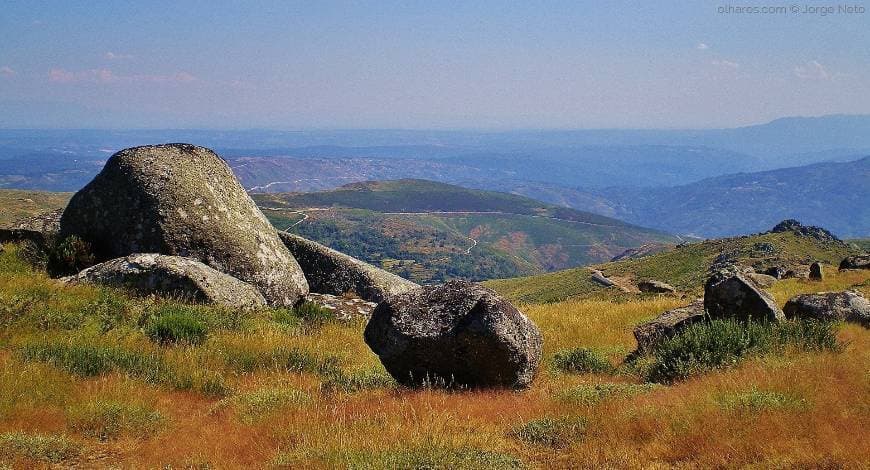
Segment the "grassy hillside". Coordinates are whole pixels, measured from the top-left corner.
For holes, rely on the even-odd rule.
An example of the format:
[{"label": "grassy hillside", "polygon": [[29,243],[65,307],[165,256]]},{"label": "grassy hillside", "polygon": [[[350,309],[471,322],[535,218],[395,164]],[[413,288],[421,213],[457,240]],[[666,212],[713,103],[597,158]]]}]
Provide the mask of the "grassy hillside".
[{"label": "grassy hillside", "polygon": [[[580,300],[524,308],[544,337],[544,363],[532,387],[524,392],[411,390],[397,387],[362,340],[363,322],[311,321],[282,309],[243,313],[212,307],[183,305],[169,300],[133,298],[121,291],[88,286],[63,286],[22,264],[12,247],[0,255],[0,467],[153,468],[561,468],[716,467],[859,468],[870,459],[863,432],[870,422],[865,398],[870,394],[870,333],[854,325],[837,326],[837,339],[844,344],[842,352],[778,350],[672,385],[650,383],[619,361],[634,345],[631,328],[682,301],[666,297],[637,298],[627,302]],[[822,284],[788,279],[772,289],[778,303],[797,292],[843,289],[854,285],[870,294],[870,271],[839,273],[829,268]],[[161,342],[152,326],[180,316],[199,327],[196,342]],[[595,373],[565,372],[560,358],[579,347],[588,348],[608,366]]]},{"label": "grassy hillside", "polygon": [[[653,279],[667,282],[682,292],[693,295],[701,292],[707,269],[721,253],[729,254],[740,263],[760,270],[777,265],[808,264],[816,260],[836,267],[844,257],[859,251],[844,243],[823,242],[811,237],[801,236],[791,231],[705,241],[685,245],[660,253],[640,258],[600,264],[591,267],[629,287],[640,280]],[[515,301],[536,303],[545,302],[556,302],[572,298],[612,297],[615,289],[602,287],[591,280],[589,268],[576,268],[534,276],[488,281],[487,285]]]},{"label": "grassy hillside", "polygon": [[543,203],[517,195],[475,190],[421,180],[355,183],[333,191],[281,194],[255,194],[254,198],[277,227],[295,232],[419,282],[435,282],[457,277],[479,280],[545,272],[609,259],[627,249],[647,243],[664,244],[675,240],[666,234],[630,225],[614,219]]},{"label": "grassy hillside", "polygon": [[4,208],[0,212],[0,227],[8,225],[20,219],[44,213],[65,206],[72,195],[71,193],[56,193],[36,191],[8,190],[0,190],[0,207]]}]

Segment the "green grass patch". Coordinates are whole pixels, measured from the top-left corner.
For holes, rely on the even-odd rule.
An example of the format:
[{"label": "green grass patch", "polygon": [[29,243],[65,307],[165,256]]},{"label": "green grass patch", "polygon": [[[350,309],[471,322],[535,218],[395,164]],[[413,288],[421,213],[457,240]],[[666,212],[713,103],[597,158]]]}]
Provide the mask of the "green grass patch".
[{"label": "green grass patch", "polygon": [[807,401],[801,397],[794,394],[790,394],[766,390],[760,390],[754,387],[745,391],[725,393],[716,397],[716,402],[723,408],[730,411],[736,411],[759,412],[765,410],[800,410],[808,407]]},{"label": "green grass patch", "polygon": [[560,400],[572,403],[587,405],[594,405],[607,399],[616,398],[626,398],[645,393],[660,387],[660,385],[649,383],[642,384],[620,383],[598,383],[594,384],[586,384],[571,388],[557,393],[555,397]]},{"label": "green grass patch", "polygon": [[52,435],[30,434],[17,432],[0,434],[0,457],[7,459],[23,458],[57,464],[73,459],[79,456],[81,452],[81,448],[79,444],[64,436]]},{"label": "green grass patch", "polygon": [[512,429],[508,435],[526,444],[556,448],[566,447],[582,437],[586,430],[587,422],[584,417],[566,417],[556,418],[546,417],[527,422]]},{"label": "green grass patch", "polygon": [[321,385],[321,389],[325,392],[337,392],[352,393],[366,390],[379,389],[388,389],[396,387],[396,382],[390,375],[381,369],[373,369],[350,372],[346,372],[339,370],[326,376]]},{"label": "green grass patch", "polygon": [[194,315],[185,311],[165,313],[149,321],[145,328],[145,334],[153,341],[163,345],[172,344],[181,344],[198,345],[205,342],[208,332],[207,326]]},{"label": "green grass patch", "polygon": [[72,428],[86,436],[97,438],[103,441],[116,438],[123,434],[140,437],[149,435],[158,431],[166,420],[161,413],[142,403],[129,403],[112,400],[96,400],[77,405],[70,408],[67,413]]},{"label": "green grass patch", "polygon": [[712,370],[730,367],[747,357],[780,352],[790,348],[801,351],[826,351],[839,352],[842,348],[836,337],[836,324],[809,320],[774,323],[743,323],[736,320],[714,320],[692,325],[678,334],[659,343],[651,351],[645,374],[647,379],[653,382],[670,383]]},{"label": "green grass patch", "polygon": [[610,362],[604,357],[595,351],[585,348],[574,348],[576,349],[564,350],[556,353],[553,360],[553,364],[556,369],[563,372],[574,373],[610,373],[614,369]]}]

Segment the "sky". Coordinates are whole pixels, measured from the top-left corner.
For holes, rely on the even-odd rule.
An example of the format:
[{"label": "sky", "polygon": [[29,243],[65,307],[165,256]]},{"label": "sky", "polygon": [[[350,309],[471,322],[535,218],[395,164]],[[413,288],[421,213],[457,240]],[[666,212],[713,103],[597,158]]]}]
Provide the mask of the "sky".
[{"label": "sky", "polygon": [[[703,128],[751,125],[780,117],[870,113],[870,2],[840,2],[853,10],[839,11],[837,4],[735,1],[543,2],[406,1],[341,2],[152,0],[145,2],[4,0],[0,13],[0,128],[106,128],[301,129],[374,128],[445,129]],[[778,13],[739,12],[740,7],[782,6]]]}]

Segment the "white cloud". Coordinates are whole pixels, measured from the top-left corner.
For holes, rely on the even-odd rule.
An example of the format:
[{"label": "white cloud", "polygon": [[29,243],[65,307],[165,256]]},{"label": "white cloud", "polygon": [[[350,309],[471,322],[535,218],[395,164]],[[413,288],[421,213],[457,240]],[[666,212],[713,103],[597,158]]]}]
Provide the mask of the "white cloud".
[{"label": "white cloud", "polygon": [[705,50],[709,49],[709,47],[706,43],[700,42],[696,45],[696,49],[699,50]]},{"label": "white cloud", "polygon": [[714,60],[710,63],[715,66],[727,69],[735,70],[741,67],[739,63],[723,59],[721,60]]},{"label": "white cloud", "polygon": [[813,60],[807,62],[803,65],[799,65],[794,68],[794,72],[795,76],[801,79],[812,80],[828,80],[832,77],[828,70],[821,64],[817,61]]},{"label": "white cloud", "polygon": [[8,66],[4,66],[0,67],[0,77],[10,77],[16,75],[17,73],[15,70]]},{"label": "white cloud", "polygon": [[134,55],[127,54],[115,53],[110,51],[105,53],[103,57],[108,60],[123,60],[132,59]]}]

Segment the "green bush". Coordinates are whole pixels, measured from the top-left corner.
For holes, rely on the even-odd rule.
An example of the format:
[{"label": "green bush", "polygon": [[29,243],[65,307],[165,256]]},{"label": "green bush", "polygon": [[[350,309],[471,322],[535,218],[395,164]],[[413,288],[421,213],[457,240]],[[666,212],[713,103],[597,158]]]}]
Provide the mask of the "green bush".
[{"label": "green bush", "polygon": [[812,320],[790,321],[779,323],[745,323],[735,320],[713,320],[692,325],[678,334],[655,345],[650,353],[651,360],[646,373],[647,381],[669,383],[711,370],[733,366],[746,357],[750,356],[782,351],[788,347],[803,351],[840,351],[842,347],[836,339],[836,324]]},{"label": "green bush", "polygon": [[74,235],[72,235],[57,241],[50,246],[47,258],[47,271],[53,276],[61,276],[75,274],[86,268],[91,266],[96,263],[91,245],[87,242]]},{"label": "green bush", "polygon": [[585,348],[576,348],[574,349],[561,351],[556,354],[553,361],[554,367],[559,370],[565,372],[594,373],[608,373],[613,371],[613,367],[608,360],[595,351]]},{"label": "green bush", "polygon": [[198,318],[189,312],[183,311],[171,311],[150,320],[145,329],[145,334],[154,341],[161,344],[183,344],[198,345],[203,343],[207,336],[208,330],[206,325]]},{"label": "green bush", "polygon": [[576,440],[582,437],[586,430],[587,419],[580,417],[573,417],[551,418],[547,417],[530,421],[511,430],[510,436],[528,444],[558,448],[567,446]]}]

